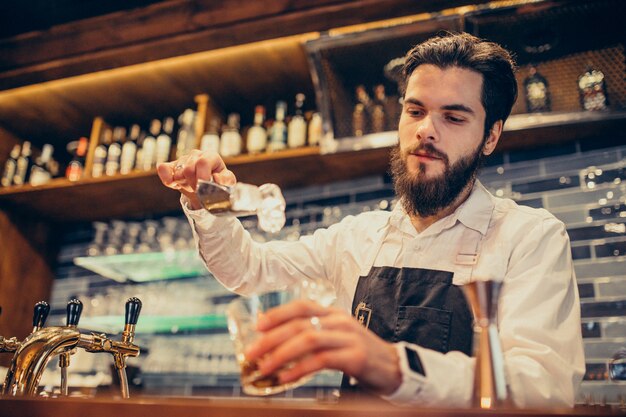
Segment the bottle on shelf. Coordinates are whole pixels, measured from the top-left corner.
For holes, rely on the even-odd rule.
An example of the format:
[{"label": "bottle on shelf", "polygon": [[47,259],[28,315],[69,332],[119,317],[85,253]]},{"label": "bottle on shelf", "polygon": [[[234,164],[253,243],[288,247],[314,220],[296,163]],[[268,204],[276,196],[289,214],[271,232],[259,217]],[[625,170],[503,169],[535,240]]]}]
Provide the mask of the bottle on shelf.
[{"label": "bottle on shelf", "polygon": [[307,127],[303,112],[303,108],[305,97],[303,93],[298,93],[295,98],[295,114],[289,122],[287,132],[287,141],[289,148],[296,148],[306,145],[306,141]]},{"label": "bottle on shelf", "polygon": [[104,175],[109,146],[111,145],[112,141],[113,132],[110,128],[106,128],[103,130],[101,143],[95,148],[94,153],[92,169],[92,177],[99,177]]},{"label": "bottle on shelf", "polygon": [[5,164],[2,177],[0,183],[3,187],[7,187],[13,184],[13,179],[15,175],[17,167],[17,160],[19,157],[21,152],[21,148],[19,144],[13,146],[8,159]]},{"label": "bottle on shelf", "polygon": [[319,145],[322,139],[323,133],[323,126],[321,114],[318,112],[314,112],[311,116],[308,126],[308,142],[310,146],[315,146]]},{"label": "bottle on shelf", "polygon": [[270,140],[268,146],[268,151],[275,151],[282,150],[286,148],[287,135],[287,129],[285,123],[285,117],[287,106],[286,102],[282,101],[278,101],[276,105],[276,109],[275,120],[271,127],[270,134]]},{"label": "bottle on shelf", "polygon": [[252,154],[256,154],[262,152],[266,149],[268,140],[267,136],[267,132],[263,125],[265,118],[265,107],[261,105],[257,105],[255,108],[254,121],[254,125],[250,127],[247,133],[247,151]]},{"label": "bottle on shelf", "polygon": [[51,144],[44,144],[41,155],[35,159],[35,162],[32,166],[31,170],[29,183],[34,186],[45,184],[51,180],[52,174],[49,168],[50,162],[54,148]]},{"label": "bottle on shelf", "polygon": [[551,112],[551,100],[549,88],[547,80],[538,72],[537,68],[532,65],[530,65],[529,75],[524,81],[524,87],[527,110],[529,113],[540,112]]},{"label": "bottle on shelf", "polygon": [[109,146],[107,152],[107,157],[105,165],[105,175],[110,176],[116,175],[119,171],[122,148],[122,144],[126,135],[126,129],[123,127],[115,127],[113,131],[113,137],[112,142]]},{"label": "bottle on shelf", "polygon": [[70,142],[67,147],[69,152],[73,154],[73,158],[68,165],[66,171],[66,176],[68,180],[73,181],[78,181],[83,177],[85,157],[87,151],[88,143],[88,139],[85,137],[81,137],[78,142]]},{"label": "bottle on shelf", "polygon": [[385,102],[386,100],[384,86],[380,84],[374,87],[374,99],[372,102],[371,125],[371,131],[374,133],[384,132],[386,129],[387,119],[386,121]]},{"label": "bottle on shelf", "polygon": [[139,168],[144,171],[148,171],[152,169],[155,165],[156,159],[156,139],[161,129],[161,122],[157,119],[153,119],[150,126],[149,134],[144,138],[142,146],[141,160],[141,164]]},{"label": "bottle on shelf", "polygon": [[22,185],[27,184],[29,180],[30,170],[32,163],[31,156],[32,152],[31,148],[31,144],[29,141],[25,141],[22,147],[20,156],[18,158],[16,164],[16,169],[13,181],[14,185]]},{"label": "bottle on shelf", "polygon": [[205,152],[219,153],[220,149],[220,141],[219,130],[221,122],[219,118],[213,116],[209,123],[209,127],[206,133],[201,138],[200,150]]},{"label": "bottle on shelf", "polygon": [[122,146],[122,149],[120,159],[120,174],[128,174],[134,169],[135,165],[137,150],[137,145],[141,129],[138,124],[133,124],[130,129],[129,135],[127,139]]},{"label": "bottle on shelf", "polygon": [[220,140],[220,154],[224,157],[229,157],[241,154],[242,140],[239,130],[240,115],[236,113],[229,113],[227,120],[227,125],[223,130]]},{"label": "bottle on shelf", "polygon": [[589,65],[585,73],[582,74],[578,79],[578,84],[581,106],[584,111],[604,111],[608,110],[608,98],[606,90],[605,76],[602,71],[593,68]]},{"label": "bottle on shelf", "polygon": [[359,137],[364,135],[366,130],[366,117],[365,108],[362,103],[357,103],[354,108],[352,116],[352,122],[353,132],[352,132],[354,136]]},{"label": "bottle on shelf", "polygon": [[196,112],[190,109],[187,109],[179,116],[178,120],[180,128],[178,132],[176,148],[176,159],[177,159],[188,153],[196,147],[195,132],[195,128],[194,128],[196,117]]},{"label": "bottle on shelf", "polygon": [[353,113],[353,132],[354,136],[361,136],[370,132],[371,118],[373,110],[373,103],[364,85],[358,85],[355,90],[355,94],[357,103],[355,106]]},{"label": "bottle on shelf", "polygon": [[166,117],[163,122],[162,132],[158,136],[156,139],[156,164],[169,161],[170,157],[172,140],[172,136],[174,128],[174,119],[170,117]]}]

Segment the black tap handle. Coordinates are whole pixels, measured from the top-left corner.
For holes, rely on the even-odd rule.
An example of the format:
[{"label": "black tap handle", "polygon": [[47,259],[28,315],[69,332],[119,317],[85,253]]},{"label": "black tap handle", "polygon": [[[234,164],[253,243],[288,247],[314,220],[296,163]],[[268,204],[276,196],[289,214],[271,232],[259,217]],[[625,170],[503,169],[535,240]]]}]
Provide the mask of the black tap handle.
[{"label": "black tap handle", "polygon": [[67,326],[77,326],[80,319],[81,313],[82,313],[83,305],[81,301],[77,299],[73,299],[68,302],[67,307],[67,318],[66,322]]},{"label": "black tap handle", "polygon": [[136,297],[132,297],[127,300],[125,307],[125,324],[136,325],[142,307],[142,303],[140,299]]},{"label": "black tap handle", "polygon": [[45,301],[41,301],[36,303],[34,307],[33,322],[33,327],[39,328],[43,327],[46,321],[50,311],[50,305]]}]

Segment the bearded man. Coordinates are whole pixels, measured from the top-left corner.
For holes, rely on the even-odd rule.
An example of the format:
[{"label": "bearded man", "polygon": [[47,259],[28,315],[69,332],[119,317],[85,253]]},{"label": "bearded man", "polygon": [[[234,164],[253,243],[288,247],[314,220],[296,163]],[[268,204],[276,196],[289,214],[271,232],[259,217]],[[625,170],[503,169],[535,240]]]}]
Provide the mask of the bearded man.
[{"label": "bearded man", "polygon": [[391,168],[399,203],[391,212],[370,212],[347,217],[337,224],[294,242],[255,243],[236,219],[216,217],[203,210],[194,194],[197,179],[211,179],[223,184],[234,184],[235,177],[218,155],[195,152],[158,168],[164,185],[182,190],[181,204],[192,225],[205,266],[228,288],[242,295],[278,289],[303,279],[324,279],[333,284],[337,298],[336,306],[329,308],[310,302],[295,302],[267,312],[258,326],[264,334],[247,353],[248,360],[263,358],[259,371],[268,375],[293,362],[294,366],[279,372],[280,382],[288,382],[327,367],[345,372],[343,392],[362,390],[395,403],[441,406],[470,406],[475,362],[471,356],[473,315],[459,287],[476,279],[503,281],[497,314],[497,323],[509,388],[514,404],[520,407],[572,406],[584,369],[579,303],[568,238],[564,225],[545,210],[520,206],[511,200],[493,197],[475,178],[482,159],[494,151],[518,93],[511,55],[499,45],[465,34],[448,34],[417,45],[407,54],[404,68],[405,84],[402,113],[399,122],[399,146],[392,151]]}]

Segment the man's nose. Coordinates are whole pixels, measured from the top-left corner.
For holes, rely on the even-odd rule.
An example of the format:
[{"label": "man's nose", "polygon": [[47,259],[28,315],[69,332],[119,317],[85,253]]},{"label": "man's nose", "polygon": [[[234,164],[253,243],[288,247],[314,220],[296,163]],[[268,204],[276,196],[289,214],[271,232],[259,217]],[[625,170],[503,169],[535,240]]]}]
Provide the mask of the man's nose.
[{"label": "man's nose", "polygon": [[420,141],[437,141],[438,136],[436,131],[436,127],[432,115],[427,115],[421,119],[417,125],[416,130],[416,138]]}]

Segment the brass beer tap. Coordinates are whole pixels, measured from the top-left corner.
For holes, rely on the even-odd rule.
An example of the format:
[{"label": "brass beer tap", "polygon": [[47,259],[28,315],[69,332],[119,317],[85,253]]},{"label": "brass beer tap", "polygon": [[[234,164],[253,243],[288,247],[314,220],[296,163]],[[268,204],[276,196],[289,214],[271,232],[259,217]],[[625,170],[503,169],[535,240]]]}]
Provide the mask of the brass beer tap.
[{"label": "brass beer tap", "polygon": [[81,348],[88,352],[106,352],[113,355],[116,369],[120,378],[121,394],[123,398],[130,398],[125,370],[127,357],[138,357],[141,348],[133,343],[135,328],[141,308],[141,300],[133,297],[126,302],[126,322],[121,342],[110,339],[104,334],[93,333],[89,334],[82,333],[77,327],[82,309],[82,303],[77,300],[69,301],[67,309],[67,325],[63,326],[42,328],[44,319],[34,324],[34,331],[20,343],[17,347],[2,389],[2,394],[17,396],[35,396],[44,370],[50,359],[56,355],[60,356],[59,365],[62,373],[61,388],[62,394],[67,395],[67,375],[66,370],[69,365],[69,358],[76,348]]}]

